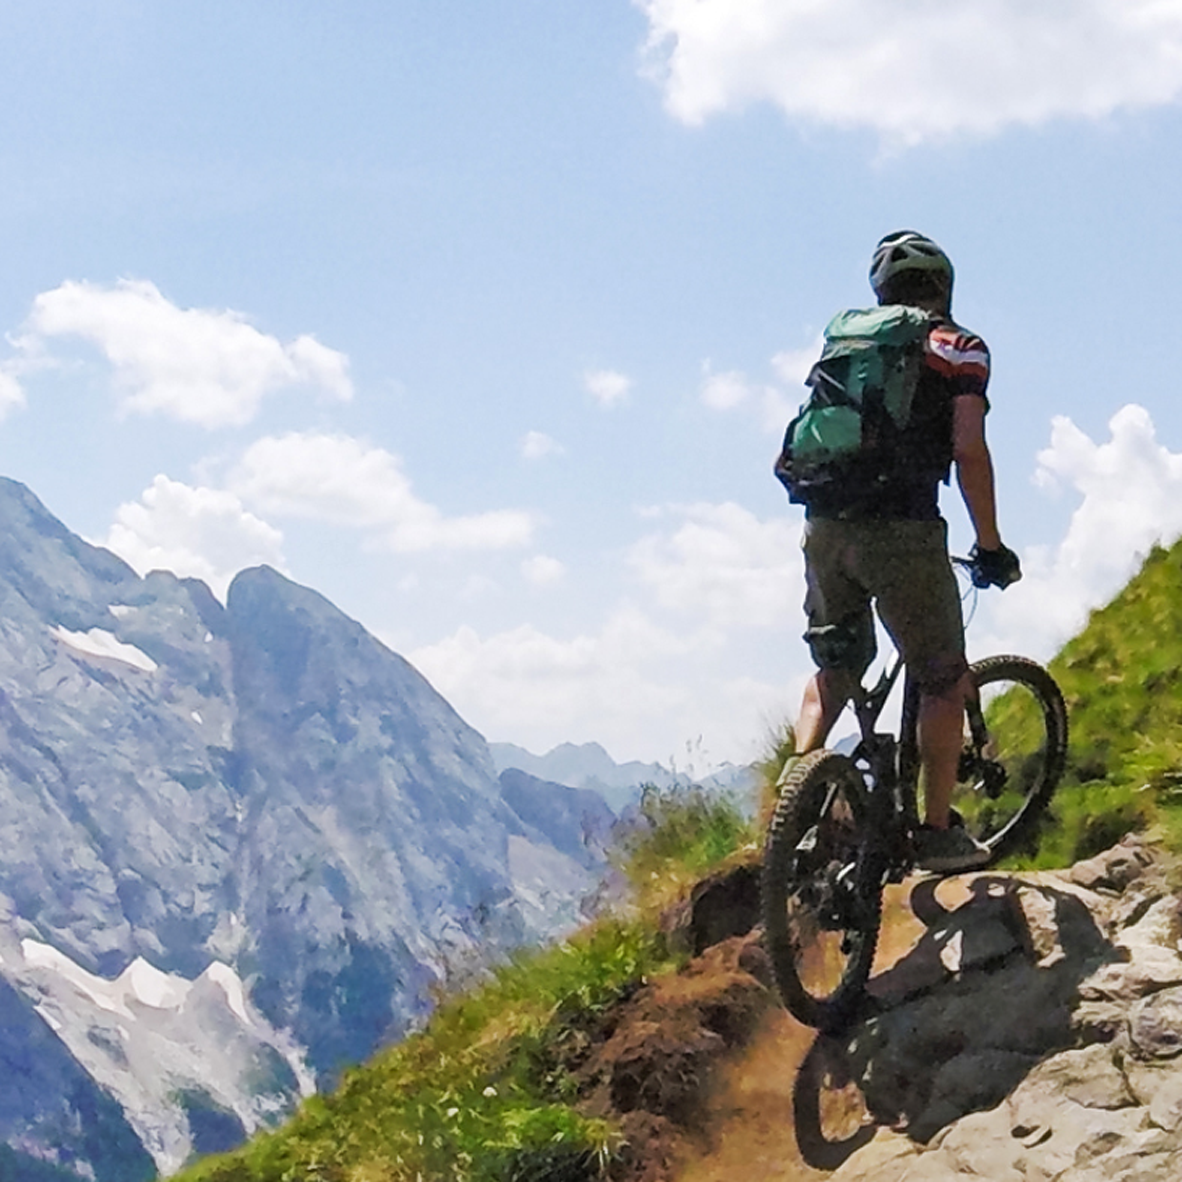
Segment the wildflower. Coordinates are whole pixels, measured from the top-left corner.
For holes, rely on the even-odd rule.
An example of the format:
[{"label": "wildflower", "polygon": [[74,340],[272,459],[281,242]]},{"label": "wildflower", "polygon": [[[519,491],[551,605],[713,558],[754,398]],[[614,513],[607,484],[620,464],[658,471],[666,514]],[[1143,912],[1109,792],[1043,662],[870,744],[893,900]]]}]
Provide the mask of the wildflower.
[{"label": "wildflower", "polygon": [[497,1092],[495,1087],[490,1085],[483,1090],[483,1096],[487,1098],[492,1098],[497,1096]]}]

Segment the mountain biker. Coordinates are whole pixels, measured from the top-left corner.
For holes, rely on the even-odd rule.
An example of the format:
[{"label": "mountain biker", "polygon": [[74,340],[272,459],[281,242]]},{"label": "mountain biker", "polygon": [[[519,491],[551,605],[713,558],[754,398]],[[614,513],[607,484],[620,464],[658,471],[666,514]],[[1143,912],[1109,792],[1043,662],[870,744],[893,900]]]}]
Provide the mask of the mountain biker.
[{"label": "mountain biker", "polygon": [[934,872],[986,861],[988,853],[954,818],[950,805],[963,738],[964,701],[973,688],[965,655],[960,596],[947,551],[947,527],[938,508],[938,485],[947,482],[952,466],[977,539],[972,554],[976,584],[1004,587],[1022,577],[1018,557],[1003,544],[997,526],[993,467],[984,432],[990,357],[984,342],[951,320],[953,268],[948,256],[933,241],[913,231],[898,231],[881,239],[873,256],[869,280],[880,305],[897,304],[921,309],[930,315],[905,449],[906,461],[870,501],[830,496],[823,505],[808,504],[803,544],[806,573],[806,637],[818,671],[807,685],[794,731],[796,753],[803,754],[822,747],[835,721],[876,653],[872,601],[920,690],[918,739],[926,819],[915,836],[917,864]]}]

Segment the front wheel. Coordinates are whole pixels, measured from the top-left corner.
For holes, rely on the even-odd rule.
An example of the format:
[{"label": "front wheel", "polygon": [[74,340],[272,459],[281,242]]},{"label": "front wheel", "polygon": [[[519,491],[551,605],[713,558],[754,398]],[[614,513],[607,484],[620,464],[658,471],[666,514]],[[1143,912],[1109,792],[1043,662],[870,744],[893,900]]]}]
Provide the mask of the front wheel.
[{"label": "front wheel", "polygon": [[852,1014],[862,996],[875,951],[881,915],[882,877],[876,867],[879,845],[868,822],[868,799],[862,778],[852,762],[840,754],[821,750],[804,757],[785,780],[765,841],[761,889],[765,942],[781,997],[789,1010],[803,1023],[828,1031],[840,1028]]},{"label": "front wheel", "polygon": [[1052,677],[1037,663],[1018,656],[995,656],[970,666],[976,694],[966,706],[963,746],[952,803],[973,836],[990,848],[990,864],[1037,841],[1037,825],[1063,773],[1067,746],[1067,714],[1061,692]]}]

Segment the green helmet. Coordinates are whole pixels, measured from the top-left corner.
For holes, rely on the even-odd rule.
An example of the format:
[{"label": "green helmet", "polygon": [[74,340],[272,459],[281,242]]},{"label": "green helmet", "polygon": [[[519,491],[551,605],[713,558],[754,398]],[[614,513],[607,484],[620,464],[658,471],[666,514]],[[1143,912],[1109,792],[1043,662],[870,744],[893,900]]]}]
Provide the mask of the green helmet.
[{"label": "green helmet", "polygon": [[952,263],[940,247],[930,239],[914,231],[904,230],[886,235],[876,246],[869,274],[871,286],[879,299],[892,278],[904,271],[916,271],[925,272],[943,280],[950,295],[954,275]]}]

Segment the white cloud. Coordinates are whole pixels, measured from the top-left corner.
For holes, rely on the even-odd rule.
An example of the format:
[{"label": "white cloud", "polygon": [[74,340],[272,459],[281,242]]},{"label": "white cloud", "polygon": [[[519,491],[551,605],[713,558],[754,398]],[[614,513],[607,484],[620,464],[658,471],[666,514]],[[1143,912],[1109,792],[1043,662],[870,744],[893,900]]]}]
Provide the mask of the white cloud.
[{"label": "white cloud", "polygon": [[437,549],[466,550],[509,548],[529,544],[537,523],[533,515],[519,510],[497,510],[473,515],[446,517],[438,508],[416,497],[396,455],[342,434],[294,433],[278,437],[265,437],[253,443],[230,474],[227,484],[242,498],[267,513],[326,521],[378,533],[391,548],[403,552]]},{"label": "white cloud", "polygon": [[633,545],[629,557],[634,570],[663,607],[703,616],[714,626],[724,629],[780,625],[798,610],[803,588],[803,560],[800,548],[800,523],[796,514],[764,521],[735,503],[670,507],[665,513],[678,521],[673,533],[652,533]]},{"label": "white cloud", "polygon": [[147,414],[158,413],[208,428],[243,424],[253,419],[264,396],[292,385],[313,385],[342,401],[353,397],[346,356],[304,335],[286,345],[250,325],[238,312],[181,308],[172,303],[149,281],[121,280],[111,286],[69,281],[36,297],[20,345],[34,354],[47,338],[78,337],[96,346],[111,364],[125,411]]},{"label": "white cloud", "polygon": [[520,444],[521,454],[526,460],[535,460],[550,456],[557,456],[565,453],[565,448],[547,434],[537,431],[529,431],[522,439]]},{"label": "white cloud", "polygon": [[782,436],[788,423],[795,415],[808,394],[805,382],[823,347],[823,335],[819,333],[813,343],[799,349],[781,351],[772,357],[772,366],[780,386],[765,386],[760,402],[760,415],[762,428],[766,433]]},{"label": "white cloud", "polygon": [[663,684],[654,676],[652,664],[687,651],[691,642],[660,629],[634,608],[620,608],[599,633],[560,640],[528,624],[484,638],[467,625],[439,643],[415,650],[409,658],[457,709],[490,736],[518,736],[515,741],[542,747],[569,739],[575,741],[597,740],[631,751],[645,728],[664,724],[690,701],[685,688],[677,683]]},{"label": "white cloud", "polygon": [[[617,759],[676,760],[684,766],[686,746],[700,744],[708,760],[751,760],[761,753],[768,732],[797,704],[804,676],[789,676],[776,685],[745,673],[729,676],[720,669],[718,637],[702,632],[666,630],[633,605],[619,607],[598,631],[561,640],[529,625],[483,637],[468,626],[442,641],[410,652],[409,657],[465,718],[491,739],[506,739],[541,753],[562,742],[598,741]],[[784,645],[787,657],[801,649],[800,667],[807,658],[803,644]]]},{"label": "white cloud", "polygon": [[801,349],[781,351],[772,357],[773,383],[761,384],[752,381],[741,371],[713,372],[709,360],[703,363],[703,381],[698,395],[702,404],[714,410],[726,412],[742,408],[744,412],[752,415],[763,433],[781,435],[806,395],[804,381],[821,351],[822,337],[818,336],[814,343]]},{"label": "white cloud", "polygon": [[796,414],[804,398],[803,394],[794,399],[786,395],[776,387],[765,387],[760,403],[760,422],[764,433],[783,437],[788,424]]},{"label": "white cloud", "polygon": [[[564,741],[600,741],[619,758],[669,759],[700,734],[713,758],[750,759],[760,753],[768,728],[794,709],[809,662],[801,637],[803,578],[797,515],[764,522],[736,504],[669,506],[641,513],[648,533],[629,550],[628,559],[645,599],[619,604],[599,629],[560,639],[529,624],[487,635],[465,626],[442,641],[411,651],[410,658],[471,723],[491,738],[508,739],[540,751]],[[549,574],[549,561],[536,563],[534,574]]]},{"label": "white cloud", "polygon": [[24,391],[17,377],[10,367],[0,368],[0,422],[6,417],[10,411],[21,408],[25,405],[26,400]]},{"label": "white cloud", "polygon": [[1037,125],[1059,117],[1101,118],[1119,110],[1173,103],[1182,91],[1182,0],[960,0],[955,5],[913,0],[633,0],[648,18],[647,71],[662,84],[667,110],[687,124],[698,124],[712,114],[767,100],[800,121],[876,130],[891,142],[910,144],[960,133],[992,134],[1009,125]]},{"label": "white cloud", "polygon": [[522,572],[527,581],[533,585],[539,587],[551,586],[562,581],[566,574],[566,568],[562,562],[554,558],[543,555],[536,555],[522,562]]},{"label": "white cloud", "polygon": [[805,382],[813,366],[821,354],[825,338],[819,333],[811,344],[799,349],[781,351],[773,356],[772,365],[781,383],[800,392],[800,398],[803,399]]},{"label": "white cloud", "polygon": [[231,578],[242,568],[265,563],[283,571],[282,534],[247,510],[232,492],[201,487],[195,488],[159,475],[136,502],[121,504],[104,544],[143,575],[154,569],[170,570],[179,576],[201,578],[223,601]]},{"label": "white cloud", "polygon": [[[1182,457],[1157,441],[1151,415],[1138,405],[1126,405],[1109,420],[1110,440],[1097,444],[1065,416],[1053,419],[1050,446],[1039,453],[1035,484],[1049,492],[1065,485],[1081,498],[1062,541],[1053,546],[1029,547],[1023,554],[1024,579],[1001,594],[990,592],[980,600],[981,627],[969,630],[971,643],[977,631],[984,634],[972,650],[1011,648],[1045,660],[1084,625],[1088,612],[1106,602],[1119,591],[1155,542],[1172,542],[1182,531]],[[1004,531],[1005,501],[1003,496],[1001,512]]]},{"label": "white cloud", "polygon": [[613,370],[588,371],[584,376],[584,387],[601,406],[610,407],[625,400],[632,389],[633,382],[630,377]]},{"label": "white cloud", "polygon": [[722,411],[730,410],[746,401],[751,396],[751,388],[744,374],[739,371],[729,371],[721,373],[711,373],[708,364],[704,368],[704,381],[699,395],[703,404],[710,408]]}]

